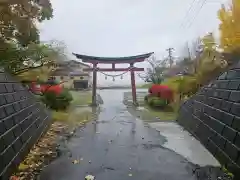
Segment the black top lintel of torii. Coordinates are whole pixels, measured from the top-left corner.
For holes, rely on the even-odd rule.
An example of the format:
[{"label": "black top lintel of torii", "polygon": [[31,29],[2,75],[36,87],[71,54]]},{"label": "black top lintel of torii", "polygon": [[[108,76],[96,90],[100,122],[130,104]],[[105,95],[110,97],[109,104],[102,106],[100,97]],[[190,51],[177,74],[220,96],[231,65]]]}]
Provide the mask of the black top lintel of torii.
[{"label": "black top lintel of torii", "polygon": [[84,55],[73,53],[77,58],[82,60],[83,62],[96,63],[110,63],[108,64],[117,63],[128,63],[141,62],[145,60],[145,59],[150,57],[153,53],[153,52],[149,53],[139,55],[123,57],[100,57]]}]

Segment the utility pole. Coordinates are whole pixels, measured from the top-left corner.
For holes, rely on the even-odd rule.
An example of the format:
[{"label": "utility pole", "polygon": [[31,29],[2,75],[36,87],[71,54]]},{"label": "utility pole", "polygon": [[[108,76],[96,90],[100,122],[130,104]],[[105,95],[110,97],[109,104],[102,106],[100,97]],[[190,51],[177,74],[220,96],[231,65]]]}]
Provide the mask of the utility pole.
[{"label": "utility pole", "polygon": [[187,42],[186,46],[187,44],[187,49],[188,53],[187,51],[188,55],[189,60],[193,59],[191,58],[191,54],[188,42]]},{"label": "utility pole", "polygon": [[203,47],[200,45],[198,45],[196,51],[195,49],[196,53],[195,67],[195,73],[197,73],[197,68],[199,67],[201,55],[203,51]]},{"label": "utility pole", "polygon": [[169,48],[165,50],[168,51],[168,56],[169,60],[170,68],[172,68],[173,62],[172,51],[175,49],[173,48]]}]

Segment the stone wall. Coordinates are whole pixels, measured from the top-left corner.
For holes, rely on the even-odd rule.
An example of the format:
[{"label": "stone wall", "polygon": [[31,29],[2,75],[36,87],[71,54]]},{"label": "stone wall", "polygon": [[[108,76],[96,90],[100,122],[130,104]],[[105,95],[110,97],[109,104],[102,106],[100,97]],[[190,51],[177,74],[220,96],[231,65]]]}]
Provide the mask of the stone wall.
[{"label": "stone wall", "polygon": [[240,103],[240,66],[238,65],[221,75],[215,80],[207,86],[203,87],[197,94],[183,104],[180,109],[180,114],[178,120],[178,122],[200,140],[205,147],[219,160],[221,164],[227,167],[227,168],[238,176],[237,170],[240,174]]},{"label": "stone wall", "polygon": [[50,119],[48,113],[43,105],[26,89],[20,83],[16,81],[10,76],[5,73],[0,72],[0,180],[8,180],[8,178],[15,169],[28,153],[31,148],[36,142],[41,135],[50,123]]}]

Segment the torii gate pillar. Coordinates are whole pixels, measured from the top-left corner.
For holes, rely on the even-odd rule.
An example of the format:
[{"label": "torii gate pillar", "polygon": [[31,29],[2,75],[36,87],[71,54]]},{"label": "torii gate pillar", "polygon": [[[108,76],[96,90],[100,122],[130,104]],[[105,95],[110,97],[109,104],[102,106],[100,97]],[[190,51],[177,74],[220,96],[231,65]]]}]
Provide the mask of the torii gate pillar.
[{"label": "torii gate pillar", "polygon": [[97,96],[96,92],[97,88],[97,63],[93,63],[93,77],[92,92],[92,106],[97,106]]},{"label": "torii gate pillar", "polygon": [[[133,70],[130,71],[131,75],[131,81],[132,93],[132,97],[133,103],[134,105],[138,105],[137,101],[136,90],[135,78],[135,74]],[[134,67],[134,63],[131,63],[130,66],[131,69],[135,68]]]}]

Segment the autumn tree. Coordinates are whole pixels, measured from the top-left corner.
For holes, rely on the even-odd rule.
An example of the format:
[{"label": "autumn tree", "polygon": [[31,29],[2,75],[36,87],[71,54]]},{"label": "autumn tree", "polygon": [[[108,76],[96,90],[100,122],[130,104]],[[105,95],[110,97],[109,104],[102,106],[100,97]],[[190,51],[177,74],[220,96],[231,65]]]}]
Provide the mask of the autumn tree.
[{"label": "autumn tree", "polygon": [[208,33],[201,38],[201,43],[202,51],[208,52],[212,52],[216,51],[217,44],[214,37],[213,33],[209,32],[211,33]]},{"label": "autumn tree", "polygon": [[46,45],[40,45],[39,32],[36,24],[46,19],[50,19],[52,16],[52,9],[51,4],[49,0],[0,0],[0,65],[11,72],[15,72],[22,66],[24,61],[28,60],[34,56],[34,54],[30,54],[30,49],[34,46],[38,49],[42,48]]},{"label": "autumn tree", "polygon": [[232,0],[231,4],[230,6],[222,5],[222,8],[219,10],[218,15],[219,19],[221,22],[219,26],[219,28],[221,36],[220,40],[221,42],[221,47],[225,53],[231,53],[236,52],[240,50],[240,1],[238,0]]},{"label": "autumn tree", "polygon": [[198,38],[191,44],[186,48],[185,46],[183,49],[183,55],[182,60],[178,62],[178,65],[183,68],[184,67],[191,72],[193,72],[190,77],[185,77],[182,79],[178,79],[180,83],[185,84],[181,87],[184,89],[178,90],[185,93],[195,93],[199,88],[200,87],[207,84],[208,83],[213,79],[218,76],[218,75],[226,65],[224,60],[221,58],[221,54],[218,50],[218,46],[215,40],[213,33],[208,33],[202,37]]},{"label": "autumn tree", "polygon": [[4,42],[7,43],[10,41],[14,41],[20,45],[25,46],[32,42],[39,42],[39,33],[36,24],[46,19],[50,19],[52,16],[52,9],[51,4],[49,0],[0,0],[0,31],[1,45],[2,47]]},{"label": "autumn tree", "polygon": [[22,50],[21,54],[22,54],[26,55],[22,58],[26,58],[21,61],[16,61],[16,63],[10,65],[14,65],[15,66],[8,69],[12,70],[14,74],[19,74],[27,71],[33,69],[39,68],[43,66],[50,66],[54,64],[57,60],[65,60],[67,59],[65,47],[62,42],[57,41],[53,41],[53,42],[42,43],[38,44],[34,43],[30,44],[25,48]]},{"label": "autumn tree", "polygon": [[197,84],[200,86],[204,85],[208,83],[213,79],[217,77],[228,64],[222,57],[222,53],[219,51],[218,46],[214,37],[212,33],[209,33],[207,34],[201,38],[201,52],[199,55],[197,60],[198,62],[197,68],[196,75]]}]

